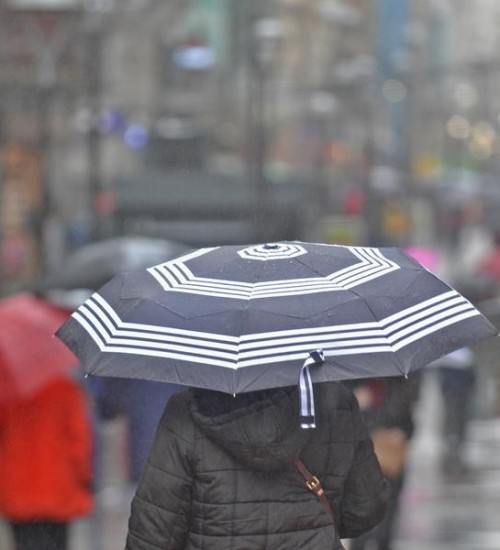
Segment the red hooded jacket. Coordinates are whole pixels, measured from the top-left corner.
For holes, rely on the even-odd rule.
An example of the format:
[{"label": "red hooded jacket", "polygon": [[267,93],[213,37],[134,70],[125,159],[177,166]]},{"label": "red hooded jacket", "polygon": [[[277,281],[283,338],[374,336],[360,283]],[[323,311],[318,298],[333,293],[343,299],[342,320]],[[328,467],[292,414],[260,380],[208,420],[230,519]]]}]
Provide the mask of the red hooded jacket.
[{"label": "red hooded jacket", "polygon": [[47,385],[30,399],[0,403],[0,515],[12,521],[67,521],[90,512],[92,505],[91,479],[92,471],[92,436],[87,397],[84,389],[78,381],[68,378],[60,378]]}]

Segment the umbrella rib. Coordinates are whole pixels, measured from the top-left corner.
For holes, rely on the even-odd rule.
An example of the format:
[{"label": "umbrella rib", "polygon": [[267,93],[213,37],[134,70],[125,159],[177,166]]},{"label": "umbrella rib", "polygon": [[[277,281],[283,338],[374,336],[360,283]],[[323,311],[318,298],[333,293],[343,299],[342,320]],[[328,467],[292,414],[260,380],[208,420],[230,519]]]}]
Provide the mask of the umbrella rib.
[{"label": "umbrella rib", "polygon": [[[155,278],[166,291],[169,288],[175,288],[184,283],[184,281],[177,276],[172,270],[166,269],[162,266],[154,266],[148,270]],[[164,281],[167,285],[167,288],[165,288]]]},{"label": "umbrella rib", "polygon": [[[369,303],[365,300],[363,298],[360,294],[355,291],[351,289],[350,292],[352,292],[358,299],[362,300],[365,305],[381,328],[383,329],[381,322],[377,317],[375,313]],[[401,360],[396,353],[394,353],[397,363],[400,372],[405,375],[406,373]],[[392,344],[388,344],[390,347],[391,351],[395,351]]]},{"label": "umbrella rib", "polygon": [[448,300],[450,298],[458,297],[464,302],[471,303],[454,290],[452,290],[441,294],[440,294],[422,302],[416,304],[389,316],[383,320],[387,323],[391,323],[395,320],[405,316],[410,312],[417,311],[439,302]]},{"label": "umbrella rib", "polygon": [[102,311],[108,315],[116,325],[127,329],[146,330],[153,332],[178,335],[178,334],[196,338],[204,337],[231,343],[238,343],[238,337],[227,335],[203,332],[199,331],[154,325],[124,322],[116,313],[107,301],[98,294],[96,292],[89,300],[95,299],[101,307]]},{"label": "umbrella rib", "polygon": [[394,344],[394,348],[396,351],[421,338],[436,331],[449,326],[463,320],[465,320],[474,316],[480,315],[480,313],[476,311],[468,311],[454,317],[451,323],[446,319],[424,331],[421,331],[417,334],[409,336],[400,342]]},{"label": "umbrella rib", "polygon": [[143,335],[139,338],[127,338],[122,332],[119,326],[106,330],[99,318],[91,312],[87,310],[87,321],[92,322],[95,330],[100,332],[103,341],[105,345],[114,345],[118,344],[132,348],[147,348],[157,350],[171,349],[180,352],[191,353],[208,357],[219,357],[234,361],[236,357],[234,345],[229,351],[227,347],[219,346],[212,346],[213,349],[207,348],[204,341],[202,346],[196,347],[192,339],[189,345],[184,345],[177,339],[172,338],[166,342],[160,342],[152,338],[148,338]]},{"label": "umbrella rib", "polygon": [[[399,338],[405,335],[416,331],[420,327],[425,326],[429,324],[434,320],[450,317],[461,312],[465,310],[474,312],[474,314],[477,314],[469,305],[465,304],[461,304],[451,308],[447,308],[442,311],[431,314],[433,316],[427,316],[423,319],[418,322],[411,324],[405,328],[401,328],[396,332],[391,335],[397,334]],[[416,319],[422,317],[422,315],[417,316],[412,316]],[[389,336],[394,331],[387,331]]]},{"label": "umbrella rib", "polygon": [[433,307],[432,308],[426,307],[426,309],[420,308],[415,313],[411,312],[411,315],[407,315],[402,319],[396,322],[385,319],[382,322],[386,329],[390,327],[392,331],[399,329],[419,319],[427,317],[429,315],[429,311],[431,312],[444,310],[459,305],[463,307],[469,308],[472,306],[459,297],[454,298],[446,301],[442,301]]},{"label": "umbrella rib", "polygon": [[[123,322],[117,316],[115,321],[111,321],[103,310],[98,308],[96,304],[89,302],[88,306],[93,308],[93,312],[86,307],[80,308],[79,312],[88,316],[86,317],[92,319],[95,327],[100,326],[109,338],[119,337],[125,340],[125,334],[134,336],[139,345],[143,345],[142,341],[154,342],[158,340],[170,341],[170,343],[183,343],[188,342],[192,345],[193,341],[202,342],[205,347],[211,347],[220,351],[236,351],[237,347],[223,342],[217,342],[215,333],[212,336],[212,340],[202,337],[210,333],[200,333],[202,336],[197,336],[195,340],[192,335],[189,339],[180,337],[177,335],[163,334],[159,335],[152,333],[148,333],[147,330],[133,331],[123,330]],[[135,338],[127,338],[132,342]]]}]

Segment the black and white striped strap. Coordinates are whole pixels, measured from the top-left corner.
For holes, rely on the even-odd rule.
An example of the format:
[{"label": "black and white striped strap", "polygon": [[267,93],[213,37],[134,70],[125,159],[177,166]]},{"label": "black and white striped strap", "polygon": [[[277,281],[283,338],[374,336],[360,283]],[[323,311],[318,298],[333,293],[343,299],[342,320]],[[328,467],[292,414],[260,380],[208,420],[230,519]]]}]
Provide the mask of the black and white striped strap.
[{"label": "black and white striped strap", "polygon": [[315,411],[313,387],[309,367],[314,364],[318,365],[324,363],[324,355],[323,350],[314,350],[306,360],[303,365],[299,376],[300,398],[300,416],[301,428],[307,429],[316,427],[315,418]]}]

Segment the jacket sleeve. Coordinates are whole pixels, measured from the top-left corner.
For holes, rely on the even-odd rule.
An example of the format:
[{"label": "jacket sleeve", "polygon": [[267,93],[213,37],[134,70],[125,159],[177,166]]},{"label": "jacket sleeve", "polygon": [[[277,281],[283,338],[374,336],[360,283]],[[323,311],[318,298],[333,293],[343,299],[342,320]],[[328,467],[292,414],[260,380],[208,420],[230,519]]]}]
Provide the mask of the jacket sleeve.
[{"label": "jacket sleeve", "polygon": [[194,437],[189,438],[193,431],[186,405],[174,395],[169,401],[161,418],[143,475],[132,502],[126,546],[126,550],[181,550],[185,547],[191,506],[192,482],[192,470],[189,455]]},{"label": "jacket sleeve", "polygon": [[383,518],[386,512],[390,491],[389,483],[384,478],[374,451],[373,444],[362,418],[357,401],[353,396],[351,403],[351,408],[355,439],[355,451],[353,461],[344,486],[344,495],[341,506],[340,515],[340,538],[354,538],[376,526]]}]

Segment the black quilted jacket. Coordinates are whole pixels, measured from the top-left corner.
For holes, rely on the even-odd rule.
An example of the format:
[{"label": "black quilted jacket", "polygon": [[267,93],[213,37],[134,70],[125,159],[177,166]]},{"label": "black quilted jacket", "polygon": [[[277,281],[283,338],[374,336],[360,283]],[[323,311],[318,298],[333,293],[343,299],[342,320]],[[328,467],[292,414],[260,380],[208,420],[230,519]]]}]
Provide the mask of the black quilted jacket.
[{"label": "black quilted jacket", "polygon": [[173,396],[165,408],[143,477],[132,503],[126,550],[330,550],[338,547],[338,539],[330,518],[315,495],[306,488],[303,479],[291,463],[293,457],[300,456],[311,472],[319,477],[336,512],[340,525],[340,538],[355,537],[376,525],[383,517],[388,497],[388,486],[382,475],[354,396],[339,383],[315,384],[316,429],[304,430],[299,427],[298,395],[296,390],[280,390],[247,406],[217,414],[190,390]]}]

